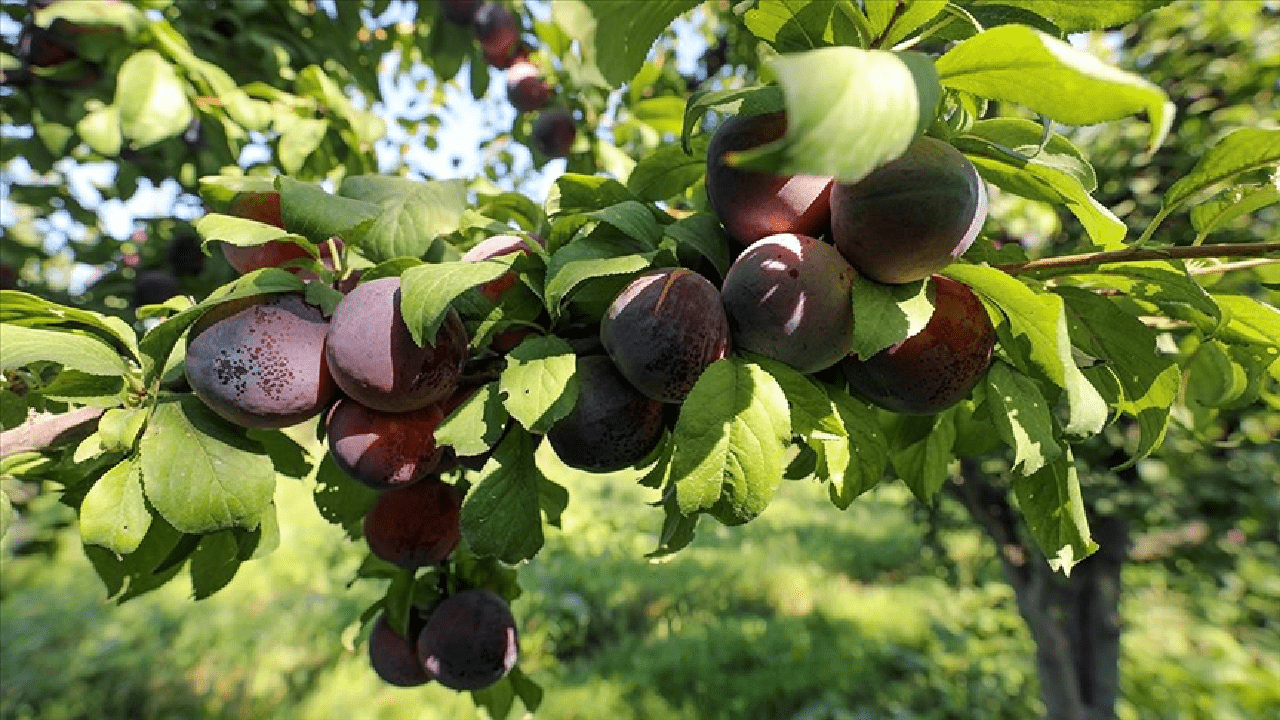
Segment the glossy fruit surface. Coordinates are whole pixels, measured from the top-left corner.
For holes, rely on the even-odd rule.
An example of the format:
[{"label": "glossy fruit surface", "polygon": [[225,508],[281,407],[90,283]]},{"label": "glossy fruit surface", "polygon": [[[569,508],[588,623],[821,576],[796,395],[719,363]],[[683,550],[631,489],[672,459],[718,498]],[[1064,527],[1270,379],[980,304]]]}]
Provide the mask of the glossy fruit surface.
[{"label": "glossy fruit surface", "polygon": [[618,369],[627,380],[648,397],[666,403],[681,403],[705,368],[731,351],[729,325],[718,289],[701,275],[684,267],[646,272],[624,287],[601,319],[600,332],[602,344]]},{"label": "glossy fruit surface", "polygon": [[364,518],[362,525],[364,536],[371,552],[381,559],[401,567],[412,569],[436,564],[448,557],[461,541],[460,520],[462,496],[452,485],[432,476],[414,484],[384,491]]},{"label": "glossy fruit surface", "polygon": [[663,404],[643,395],[622,376],[607,355],[578,357],[576,367],[580,390],[577,402],[571,412],[548,431],[547,438],[559,458],[569,466],[595,472],[607,472],[628,467],[645,458],[657,445],[663,434]]},{"label": "glossy fruit surface", "polygon": [[526,60],[516,60],[507,71],[507,97],[512,106],[523,112],[528,112],[538,110],[546,106],[552,95],[552,87],[543,79],[541,69],[533,63]]},{"label": "glossy fruit surface", "polygon": [[514,618],[506,601],[496,594],[486,590],[472,589],[459,592],[445,599],[433,610],[420,634],[418,644],[419,657],[429,674],[444,686],[457,690],[478,690],[489,686],[501,679],[514,667],[518,658],[518,636]]},{"label": "glossy fruit surface", "polygon": [[729,235],[745,247],[767,236],[782,233],[793,233],[817,237],[826,234],[829,223],[831,178],[805,175],[783,176],[732,167],[724,162],[725,153],[746,150],[761,146],[783,137],[786,131],[785,113],[777,112],[752,116],[735,116],[723,122],[714,133],[707,152],[706,187],[709,201]]},{"label": "glossy fruit surface", "polygon": [[963,283],[941,276],[934,276],[930,281],[935,287],[935,310],[925,326],[919,333],[865,360],[859,360],[852,356],[842,361],[841,367],[853,391],[885,409],[905,414],[932,414],[945,409],[964,399],[985,374],[990,364],[996,337],[989,315],[976,295]]},{"label": "glossy fruit surface", "polygon": [[319,308],[306,303],[300,294],[288,293],[234,300],[214,307],[199,318],[190,330],[184,364],[185,376],[196,394],[217,414],[243,427],[276,428],[290,426],[318,414],[337,392],[328,370],[324,350],[328,326]]},{"label": "glossy fruit surface", "polygon": [[375,489],[384,490],[413,483],[425,478],[436,469],[443,453],[435,439],[435,432],[444,416],[441,407],[435,404],[405,413],[386,413],[368,408],[349,398],[341,398],[329,411],[326,417],[326,432],[330,453],[339,468],[354,478]]},{"label": "glossy fruit surface", "polygon": [[857,273],[831,245],[808,236],[792,234],[781,234],[762,239],[743,251],[726,274],[721,293],[735,347],[779,360],[804,373],[814,373],[833,365],[849,353],[853,339],[852,289]]},{"label": "glossy fruit surface", "polygon": [[854,184],[836,183],[831,190],[831,222],[834,244],[860,273],[880,283],[897,284],[918,281],[939,271],[968,249],[986,221],[988,203],[986,187],[973,164],[950,144],[926,136],[918,139],[903,155]]},{"label": "glossy fruit surface", "polygon": [[365,406],[385,412],[406,412],[422,408],[445,398],[455,389],[468,353],[468,338],[459,316],[451,309],[440,328],[434,344],[416,345],[399,310],[399,277],[386,277],[367,282],[351,290],[336,307],[330,319],[330,330],[325,348],[331,373],[343,392]]}]

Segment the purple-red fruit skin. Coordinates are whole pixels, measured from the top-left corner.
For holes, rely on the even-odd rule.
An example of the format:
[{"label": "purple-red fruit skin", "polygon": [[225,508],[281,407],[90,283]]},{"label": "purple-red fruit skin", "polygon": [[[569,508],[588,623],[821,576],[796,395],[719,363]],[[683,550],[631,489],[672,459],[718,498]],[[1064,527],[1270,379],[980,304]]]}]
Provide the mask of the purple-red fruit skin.
[{"label": "purple-red fruit skin", "polygon": [[[419,658],[417,648],[417,638],[423,623],[420,618],[413,618],[417,622],[411,621],[408,636],[400,636],[392,627],[384,613],[375,621],[370,635],[368,648],[370,663],[375,672],[384,682],[397,687],[417,687],[430,682],[431,678]],[[412,615],[417,615],[416,610]]]},{"label": "purple-red fruit skin", "polygon": [[439,0],[442,16],[448,21],[455,24],[464,25],[471,24],[481,4],[481,0]]},{"label": "purple-red fruit skin", "polygon": [[831,177],[802,175],[786,176],[736,168],[724,163],[725,154],[759,147],[782,137],[787,128],[785,113],[778,112],[751,116],[735,116],[724,121],[713,135],[707,153],[706,188],[710,204],[730,236],[744,247],[770,235],[788,233],[819,237],[827,233],[829,225]]},{"label": "purple-red fruit skin", "polygon": [[883,408],[899,413],[923,415],[939,412],[964,399],[985,374],[990,364],[996,337],[989,315],[973,291],[960,282],[941,276],[933,276],[936,291],[934,313],[919,333],[864,360],[849,355],[840,365],[853,391]]},{"label": "purple-red fruit skin", "polygon": [[307,304],[299,293],[286,293],[231,301],[211,308],[191,327],[184,363],[185,375],[194,392],[217,414],[242,427],[269,428],[288,427],[318,414],[337,392],[327,366],[324,350],[328,326],[319,308]]},{"label": "purple-red fruit skin", "polygon": [[580,391],[574,408],[548,431],[547,438],[558,457],[570,467],[595,472],[609,472],[628,467],[643,459],[658,446],[664,429],[663,404],[642,394],[623,377],[607,355],[595,355],[577,358],[576,370]]},{"label": "purple-red fruit skin", "polygon": [[486,590],[472,589],[459,592],[442,601],[432,612],[419,636],[418,647],[420,660],[430,675],[444,686],[456,690],[478,690],[489,686],[501,679],[514,667],[518,658],[518,636],[514,618],[506,601],[496,594]]},{"label": "purple-red fruit skin", "polygon": [[349,475],[374,489],[383,490],[408,485],[426,478],[435,470],[443,454],[443,448],[436,444],[435,432],[444,417],[440,406],[436,404],[405,413],[386,413],[368,408],[349,398],[341,398],[329,411],[326,417],[326,433],[331,455],[338,467]]},{"label": "purple-red fruit skin", "polygon": [[564,108],[552,108],[542,112],[534,121],[531,130],[531,137],[535,148],[545,155],[555,158],[564,158],[570,154],[577,132],[572,114]]},{"label": "purple-red fruit skin", "polygon": [[434,344],[428,343],[420,347],[414,341],[399,309],[400,299],[399,278],[387,277],[361,284],[349,292],[336,307],[331,317],[326,352],[330,370],[341,391],[365,406],[385,412],[406,412],[422,408],[445,398],[456,388],[468,353],[468,338],[459,316],[451,308],[440,328]]},{"label": "purple-red fruit skin", "polygon": [[388,490],[381,494],[362,522],[363,533],[370,550],[376,557],[403,568],[411,569],[438,564],[447,558],[461,541],[460,520],[461,496],[453,486],[434,476],[408,486]]},{"label": "purple-red fruit skin", "polygon": [[833,365],[849,353],[853,340],[852,286],[858,274],[831,245],[808,236],[791,234],[780,234],[759,240],[744,251],[726,273],[721,292],[735,347],[776,359],[803,373],[815,373]]},{"label": "purple-red fruit skin", "polygon": [[862,275],[884,284],[902,284],[928,278],[967,251],[981,230],[987,214],[988,202],[986,187],[972,162],[948,143],[925,136],[913,143],[903,155],[854,183],[836,183],[831,189],[831,225],[834,245]]},{"label": "purple-red fruit skin", "polygon": [[537,65],[526,60],[518,60],[511,65],[507,72],[507,99],[518,111],[527,112],[538,110],[546,106],[552,96],[552,89],[543,78]]},{"label": "purple-red fruit skin", "polygon": [[601,320],[600,333],[603,346],[623,376],[646,396],[665,403],[681,403],[707,366],[728,355],[731,348],[729,324],[718,289],[701,275],[686,268],[646,271],[622,289]]}]

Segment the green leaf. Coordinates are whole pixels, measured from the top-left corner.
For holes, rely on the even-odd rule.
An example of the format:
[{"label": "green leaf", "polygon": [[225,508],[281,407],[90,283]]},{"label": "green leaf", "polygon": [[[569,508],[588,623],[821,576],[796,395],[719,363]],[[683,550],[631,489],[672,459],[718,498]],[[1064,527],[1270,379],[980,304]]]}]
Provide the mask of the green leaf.
[{"label": "green leaf", "polygon": [[307,118],[298,118],[289,124],[279,136],[277,151],[281,167],[285,173],[292,175],[299,173],[307,159],[318,149],[328,131],[330,124],[327,119]]},{"label": "green leaf", "polygon": [[0,324],[11,324],[29,327],[62,326],[77,329],[90,329],[109,342],[118,344],[129,351],[131,358],[141,359],[136,332],[129,324],[118,318],[83,309],[64,306],[27,293],[14,290],[2,290],[0,294]]},{"label": "green leaf", "polygon": [[1173,184],[1163,198],[1163,209],[1176,208],[1196,194],[1247,172],[1267,168],[1276,168],[1280,163],[1280,129],[1250,128],[1246,127],[1232,132],[1202,154],[1190,173]]},{"label": "green leaf", "polygon": [[39,397],[79,405],[107,408],[119,407],[129,401],[124,378],[120,376],[91,375],[76,370],[64,368],[53,380],[37,390]]},{"label": "green leaf", "polygon": [[643,251],[632,239],[597,235],[576,240],[556,251],[548,263],[545,295],[547,307],[555,317],[559,312],[561,304],[578,285],[592,278],[632,274],[648,268],[656,254],[656,250]]},{"label": "green leaf", "polygon": [[1067,451],[1036,473],[1025,476],[1014,474],[1012,484],[1019,506],[1033,537],[1048,559],[1052,568],[1068,575],[1072,567],[1097,549],[1096,543],[1091,539],[1073,456],[1067,447]]},{"label": "green leaf", "polygon": [[858,496],[874,487],[882,478],[889,459],[888,441],[881,429],[877,410],[867,403],[852,397],[842,387],[826,386],[831,402],[849,438],[820,438],[819,442],[829,481],[829,497],[838,508],[847,509]]},{"label": "green leaf", "polygon": [[721,504],[738,520],[748,520],[760,514],[772,499],[785,469],[784,450],[790,438],[790,419],[786,398],[777,381],[760,366],[731,356],[713,363],[701,375],[684,402],[673,435],[674,448],[670,473],[680,511],[686,515]]},{"label": "green leaf", "polygon": [[235,577],[241,563],[238,553],[240,549],[232,530],[224,530],[203,536],[190,559],[189,569],[194,599],[199,600],[205,599],[223,588]]},{"label": "green leaf", "polygon": [[623,183],[608,178],[570,173],[566,173],[557,178],[549,192],[544,206],[547,216],[551,218],[578,213],[591,212],[600,208],[636,199]]},{"label": "green leaf", "polygon": [[[887,28],[888,32],[878,29],[878,34],[883,32],[884,38],[880,43],[880,47],[892,47],[909,36],[914,31],[926,24],[943,11],[948,4],[948,0],[911,0]],[[896,7],[886,3],[874,3],[883,7]]]},{"label": "green leaf", "polygon": [[1276,347],[1280,346],[1280,310],[1248,296],[1222,293],[1212,295],[1215,302],[1226,314],[1228,319],[1220,334],[1222,338],[1232,341]]},{"label": "green leaf", "polygon": [[438,445],[452,447],[458,456],[467,457],[476,456],[488,451],[501,437],[509,416],[503,405],[496,380],[481,387],[442,422],[435,433]]},{"label": "green leaf", "polygon": [[423,264],[405,271],[401,276],[401,295],[400,310],[414,340],[419,346],[434,342],[438,329],[445,319],[453,301],[469,289],[493,280],[509,271],[513,256],[476,262],[462,261]]},{"label": "green leaf", "polygon": [[1035,13],[1049,20],[1065,33],[1072,33],[1110,28],[1125,24],[1156,8],[1169,4],[1172,0],[1107,0],[1103,1],[1057,0],[975,0],[974,5],[1015,5]]},{"label": "green leaf", "polygon": [[122,146],[121,123],[119,108],[109,104],[88,113],[76,123],[76,132],[93,151],[106,157],[114,157],[119,154]]},{"label": "green leaf", "polygon": [[1225,319],[1222,311],[1214,299],[1187,271],[1181,261],[1135,261],[1100,265],[1089,272],[1072,274],[1072,281],[1082,285],[1114,288],[1127,296],[1151,303],[1175,317],[1184,316],[1190,311],[1206,317],[1212,329]]},{"label": "green leaf", "polygon": [[932,416],[882,415],[882,425],[891,465],[898,476],[921,502],[928,504],[945,482],[950,473],[950,464],[954,457],[952,449],[956,438],[956,428],[949,411]]},{"label": "green leaf", "polygon": [[715,268],[721,278],[725,275],[731,262],[729,250],[729,241],[717,217],[711,213],[698,213],[681,219],[663,228],[664,236],[674,239],[677,244],[691,248],[708,260]]},{"label": "green leaf", "polygon": [[7,491],[0,487],[0,539],[3,539],[12,525],[15,516],[15,512]]},{"label": "green leaf", "polygon": [[805,174],[835,177],[846,182],[856,182],[876,168],[900,156],[933,120],[941,92],[931,58],[915,53],[896,53],[836,46],[775,58],[770,65],[777,75],[785,97],[788,121],[785,138],[753,150],[726,154],[726,162],[780,174]]},{"label": "green leaf", "polygon": [[576,359],[572,347],[562,339],[551,336],[530,337],[508,353],[508,362],[499,379],[499,389],[504,396],[504,405],[508,412],[530,432],[545,433],[554,423],[567,415],[577,403],[579,388],[575,373]]},{"label": "green leaf", "polygon": [[286,227],[292,228],[317,244],[324,243],[331,237],[340,237],[346,242],[355,244],[381,212],[381,208],[373,203],[331,194],[327,192],[317,184],[300,182],[285,176],[278,176],[275,181],[281,197],[281,213]]},{"label": "green leaf", "polygon": [[925,280],[898,285],[884,285],[859,276],[854,282],[852,296],[854,323],[854,337],[852,351],[859,358],[866,359],[920,332],[930,319],[934,309],[933,286]]},{"label": "green leaf", "polygon": [[320,515],[326,520],[343,528],[351,538],[359,537],[362,519],[373,507],[380,493],[349,476],[338,467],[331,454],[326,451],[317,468],[313,498]]},{"label": "green leaf", "polygon": [[1280,203],[1280,187],[1273,183],[1256,186],[1239,186],[1231,188],[1216,198],[1192,208],[1190,215],[1193,227],[1197,230],[1197,236],[1193,244],[1200,244],[1208,235],[1239,217],[1250,214],[1264,207]]},{"label": "green leaf", "polygon": [[694,147],[690,137],[711,109],[722,113],[746,116],[781,111],[785,108],[785,101],[780,88],[775,85],[766,85],[715,91],[701,91],[693,94],[688,101],[681,136],[681,145],[686,153],[694,154]]},{"label": "green leaf", "polygon": [[1024,475],[1035,473],[1062,453],[1048,405],[1038,384],[1006,363],[998,360],[992,364],[985,379],[991,418],[1002,440],[1015,450],[1013,470]]},{"label": "green leaf", "polygon": [[761,355],[749,354],[748,359],[766,371],[778,383],[788,403],[791,435],[801,437],[816,435],[833,438],[847,438],[847,432],[825,389],[806,376],[782,362]]},{"label": "green leaf", "polygon": [[689,151],[676,144],[663,145],[639,161],[627,179],[627,187],[639,200],[654,202],[663,201],[683,193],[704,176],[706,169],[706,151],[710,137],[698,136],[691,140]]},{"label": "green leaf", "polygon": [[80,534],[84,545],[98,545],[120,555],[135,552],[151,525],[152,518],[143,494],[140,466],[135,458],[127,458],[105,472],[93,485],[82,501],[79,512]]},{"label": "green leaf", "polygon": [[629,200],[594,211],[585,214],[589,217],[602,221],[614,227],[628,237],[636,240],[649,248],[655,248],[663,233],[662,229],[650,208],[639,201]]},{"label": "green leaf", "polygon": [[119,108],[121,134],[133,147],[140,149],[179,135],[187,130],[194,116],[186,95],[186,86],[172,65],[153,49],[143,49],[134,53],[121,64],[117,77],[114,105]]},{"label": "green leaf", "polygon": [[285,241],[292,242],[304,248],[314,257],[319,257],[319,250],[315,244],[303,236],[285,230],[270,224],[250,219],[216,213],[209,213],[198,219],[193,225],[206,247],[210,242],[222,242],[241,247],[257,246],[274,241]]},{"label": "green leaf", "polygon": [[12,370],[38,362],[51,362],[92,375],[120,376],[128,374],[128,367],[116,350],[96,337],[68,330],[50,330],[5,324],[0,327],[0,370]]},{"label": "green leaf", "polygon": [[428,181],[420,182],[396,177],[364,175],[344,178],[339,189],[339,195],[377,204],[382,210],[357,245],[375,263],[398,257],[422,257],[436,244],[438,238],[457,230],[463,214],[469,204],[464,181],[457,180]]},{"label": "green leaf", "polygon": [[551,482],[545,478],[535,462],[533,442],[527,432],[515,431],[507,433],[479,474],[479,481],[466,496],[462,507],[461,526],[464,539],[473,552],[481,556],[493,556],[506,563],[514,563],[533,557],[542,546],[544,540],[540,507],[540,484]]},{"label": "green leaf", "polygon": [[84,551],[107,588],[108,595],[121,603],[162,586],[174,577],[182,568],[184,559],[194,547],[181,545],[188,537],[177,531],[162,518],[153,516],[150,526],[138,547],[131,553],[121,556],[109,550],[96,546],[85,546]]},{"label": "green leaf", "polygon": [[743,22],[753,35],[771,44],[778,53],[793,53],[832,45],[834,40],[830,31],[837,4],[826,0],[762,0],[743,15]]},{"label": "green leaf", "polygon": [[580,41],[583,52],[587,59],[597,65],[604,80],[612,87],[617,87],[628,81],[638,73],[653,43],[671,24],[678,16],[698,5],[697,0],[565,0],[552,4],[559,18],[570,17],[559,5],[580,6],[585,12],[579,11],[571,16],[577,21],[563,28],[570,36]]},{"label": "green leaf", "polygon": [[1127,465],[1145,457],[1162,443],[1169,420],[1171,408],[1179,393],[1180,372],[1176,361],[1158,351],[1158,334],[1108,298],[1078,288],[1059,287],[1054,290],[1065,299],[1073,339],[1082,351],[1102,361],[1112,374],[1123,395],[1115,405],[1117,411],[1132,415],[1138,421],[1139,435],[1138,447]]},{"label": "green leaf", "polygon": [[1032,28],[1020,25],[1003,25],[978,34],[947,51],[936,63],[939,80],[943,86],[965,91],[986,98],[1016,103],[1063,123],[1078,126],[1116,120],[1145,111],[1153,124],[1148,146],[1152,151],[1162,143],[1173,120],[1174,106],[1158,86],[1138,76],[1108,65],[1087,52]]},{"label": "green leaf", "polygon": [[262,453],[260,446],[244,437],[242,430],[212,413],[192,394],[174,398],[164,398],[157,405],[142,437],[140,449],[144,487],[148,498],[159,514],[181,532],[204,533],[232,527],[255,528],[272,500],[276,473],[269,457]]}]

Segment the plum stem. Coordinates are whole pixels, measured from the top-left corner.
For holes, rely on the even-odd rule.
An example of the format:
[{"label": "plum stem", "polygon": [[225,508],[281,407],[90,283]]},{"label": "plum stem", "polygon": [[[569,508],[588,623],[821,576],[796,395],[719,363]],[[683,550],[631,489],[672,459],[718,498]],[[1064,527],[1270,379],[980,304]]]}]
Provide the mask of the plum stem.
[{"label": "plum stem", "polygon": [[[1264,258],[1272,253],[1280,252],[1280,242],[1264,243],[1236,243],[1195,246],[1184,246],[1155,249],[1141,248],[1098,252],[1039,259],[1025,262],[995,265],[997,269],[1013,275],[1083,267],[1087,268],[1103,264],[1131,261],[1237,257]],[[1227,264],[1217,269],[1237,269]],[[1250,263],[1249,266],[1265,263]]]}]

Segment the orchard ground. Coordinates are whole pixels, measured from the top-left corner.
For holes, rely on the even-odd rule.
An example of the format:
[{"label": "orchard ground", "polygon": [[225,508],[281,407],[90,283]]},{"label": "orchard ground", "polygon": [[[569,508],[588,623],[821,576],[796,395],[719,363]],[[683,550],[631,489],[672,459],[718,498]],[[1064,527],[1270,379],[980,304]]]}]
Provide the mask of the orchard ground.
[{"label": "orchard ground", "polygon": [[[537,561],[521,570],[526,593],[512,604],[521,624],[524,670],[547,690],[538,718],[608,718],[644,720],[774,718],[1022,719],[1040,713],[1032,644],[988,540],[974,527],[962,527],[955,506],[944,503],[937,543],[929,541],[924,511],[900,483],[883,484],[843,513],[831,512],[823,485],[789,481],[764,516],[733,530],[709,524],[689,548],[658,565],[646,562],[663,517],[644,505],[652,494],[624,474],[564,474],[573,501]],[[20,525],[5,540],[6,552],[56,539],[57,555],[19,554],[0,567],[0,720],[176,720],[274,717],[279,720],[457,720],[486,717],[467,696],[433,685],[406,690],[385,685],[368,669],[367,650],[352,620],[384,591],[368,580],[346,587],[365,551],[316,514],[306,482],[281,478],[275,499],[284,518],[280,548],[263,559],[244,564],[229,587],[191,609],[189,584],[179,581],[118,607],[108,604],[71,526],[48,538],[28,538]],[[1206,577],[1134,563],[1125,572],[1122,720],[1246,720],[1271,716],[1280,706],[1280,641],[1232,619],[1275,594],[1274,547],[1243,547],[1239,570],[1220,587]],[[70,511],[44,496],[36,518],[71,520]]]}]

